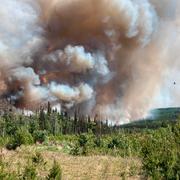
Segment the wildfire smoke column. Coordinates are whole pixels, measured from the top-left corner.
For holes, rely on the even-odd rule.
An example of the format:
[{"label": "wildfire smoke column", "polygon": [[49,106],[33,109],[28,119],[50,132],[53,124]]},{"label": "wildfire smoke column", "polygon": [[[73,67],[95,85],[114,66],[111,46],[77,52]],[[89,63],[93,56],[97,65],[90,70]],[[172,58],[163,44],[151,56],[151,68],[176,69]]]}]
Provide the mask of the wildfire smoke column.
[{"label": "wildfire smoke column", "polygon": [[[169,56],[168,52],[164,53],[171,36],[168,31],[165,33],[163,26],[166,22],[165,16],[170,15],[176,2],[174,0],[170,5],[166,6],[168,2],[164,0],[164,10],[158,3],[153,0],[110,0],[54,0],[50,1],[46,0],[9,0],[0,5],[0,17],[2,22],[0,26],[0,57],[2,62],[0,65],[0,92],[1,96],[9,96],[15,101],[17,106],[30,109],[34,108],[48,101],[55,105],[59,104],[70,112],[78,107],[82,114],[88,114],[92,115],[99,114],[103,117],[122,123],[145,116],[148,111],[154,104],[153,98],[157,93],[163,81],[164,69],[166,69],[169,61]],[[176,16],[172,14],[167,21],[173,21]],[[167,34],[168,42],[163,40],[163,34]],[[167,7],[171,7],[170,11]]]}]

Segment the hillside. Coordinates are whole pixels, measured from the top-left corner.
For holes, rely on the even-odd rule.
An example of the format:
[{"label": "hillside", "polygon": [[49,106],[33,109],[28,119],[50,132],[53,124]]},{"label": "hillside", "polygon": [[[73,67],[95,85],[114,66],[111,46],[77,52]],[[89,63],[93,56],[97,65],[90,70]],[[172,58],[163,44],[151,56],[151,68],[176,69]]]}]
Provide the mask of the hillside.
[{"label": "hillside", "polygon": [[165,127],[169,124],[173,124],[176,123],[177,118],[180,116],[180,108],[176,107],[177,108],[163,108],[155,109],[150,112],[150,117],[146,119],[136,121],[128,124],[122,125],[121,124],[120,128],[135,129],[135,128],[140,129],[148,128],[149,129],[155,129],[161,127]]}]

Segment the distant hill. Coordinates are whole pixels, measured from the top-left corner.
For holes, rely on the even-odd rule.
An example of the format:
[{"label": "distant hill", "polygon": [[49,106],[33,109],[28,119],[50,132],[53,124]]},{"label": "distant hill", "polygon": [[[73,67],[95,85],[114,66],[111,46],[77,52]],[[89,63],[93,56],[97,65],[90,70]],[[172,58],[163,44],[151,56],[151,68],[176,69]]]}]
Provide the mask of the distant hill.
[{"label": "distant hill", "polygon": [[150,129],[154,129],[167,126],[169,124],[173,124],[177,122],[178,117],[180,117],[180,108],[176,107],[177,108],[165,108],[155,109],[150,112],[150,114],[149,118],[141,120],[135,121],[131,123],[119,126],[121,127],[119,128],[132,129],[142,129],[146,128]]},{"label": "distant hill", "polygon": [[165,108],[155,109],[151,111],[152,119],[167,119],[171,120],[176,119],[179,117],[180,117],[180,108],[178,107],[173,107],[175,108],[171,107],[173,108]]}]

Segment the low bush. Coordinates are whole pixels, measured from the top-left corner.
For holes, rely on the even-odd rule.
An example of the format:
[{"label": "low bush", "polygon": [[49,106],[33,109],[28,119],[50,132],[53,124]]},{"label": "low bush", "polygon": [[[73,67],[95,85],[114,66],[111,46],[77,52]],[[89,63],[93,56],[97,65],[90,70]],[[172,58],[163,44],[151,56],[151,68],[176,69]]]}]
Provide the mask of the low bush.
[{"label": "low bush", "polygon": [[37,177],[36,167],[32,165],[28,164],[25,168],[23,174],[22,175],[22,179],[27,180],[35,180]]},{"label": "low bush", "polygon": [[116,138],[114,138],[109,142],[108,147],[108,148],[113,149],[114,148],[118,148],[119,144],[119,140]]},{"label": "low bush", "polygon": [[40,164],[44,162],[43,156],[42,156],[40,152],[36,152],[35,155],[32,156],[32,162],[35,164]]},{"label": "low bush", "polygon": [[20,146],[16,141],[14,138],[11,138],[7,144],[6,145],[6,149],[11,150],[16,150],[16,148]]},{"label": "low bush", "polygon": [[34,142],[44,143],[42,142],[45,142],[47,139],[47,132],[45,131],[40,130],[36,130],[36,132],[35,130],[33,134]]},{"label": "low bush", "polygon": [[9,150],[15,150],[15,149],[23,144],[26,145],[32,144],[33,142],[33,138],[31,134],[29,133],[27,129],[23,128],[19,128],[16,132],[10,139],[8,143],[6,144],[6,148]]},{"label": "low bush", "polygon": [[77,156],[81,154],[80,151],[80,147],[76,144],[72,146],[69,153],[70,155]]},{"label": "low bush", "polygon": [[85,134],[81,134],[80,136],[79,134],[78,142],[80,147],[83,147],[87,145],[85,144],[89,141],[88,140]]},{"label": "low bush", "polygon": [[96,137],[94,140],[94,147],[99,147],[97,148],[103,147],[103,142],[100,137]]},{"label": "low bush", "polygon": [[179,179],[180,171],[180,153],[179,151],[180,147],[178,143],[176,142],[177,134],[176,134],[171,130],[173,129],[169,127],[167,128],[162,128],[152,133],[142,149],[143,161],[143,167],[147,175],[153,178],[154,179]]},{"label": "low bush", "polygon": [[52,169],[50,169],[49,175],[47,177],[48,180],[61,180],[62,178],[62,170],[59,164],[55,161],[54,162]]}]

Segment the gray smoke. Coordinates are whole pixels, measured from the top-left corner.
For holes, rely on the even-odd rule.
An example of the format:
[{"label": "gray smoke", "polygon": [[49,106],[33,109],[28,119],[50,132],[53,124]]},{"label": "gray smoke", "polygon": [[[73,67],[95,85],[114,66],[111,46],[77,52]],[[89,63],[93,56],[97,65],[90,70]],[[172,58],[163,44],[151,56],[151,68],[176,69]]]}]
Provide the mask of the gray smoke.
[{"label": "gray smoke", "polygon": [[[177,88],[169,89],[168,82],[172,82],[173,76],[177,76],[179,64],[178,61],[179,33],[177,29],[180,15],[179,5],[175,0],[171,1],[165,0],[158,2],[154,0],[97,0],[50,0],[8,0],[0,4],[0,16],[1,20],[0,29],[0,95],[12,98],[18,108],[25,108],[31,110],[48,101],[54,105],[72,112],[77,108],[84,114],[89,114],[93,116],[98,113],[103,119],[110,119],[122,123],[135,119],[144,117],[151,108],[164,105],[173,105],[178,97]],[[171,97],[173,91],[176,98]]]}]

